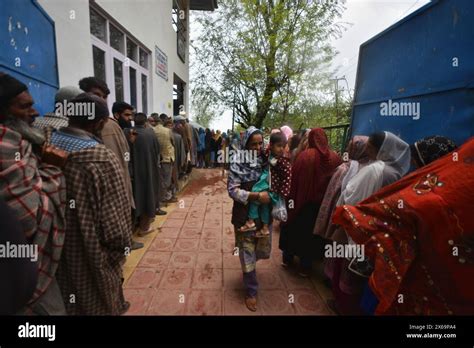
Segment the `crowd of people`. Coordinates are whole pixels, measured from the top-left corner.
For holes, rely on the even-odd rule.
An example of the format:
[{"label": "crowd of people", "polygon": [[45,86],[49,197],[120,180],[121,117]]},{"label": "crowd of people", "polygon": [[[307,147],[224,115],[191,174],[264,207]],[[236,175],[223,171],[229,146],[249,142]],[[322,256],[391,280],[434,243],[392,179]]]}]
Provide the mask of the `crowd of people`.
[{"label": "crowd of people", "polygon": [[[54,104],[64,106],[40,117],[26,85],[8,74],[0,73],[0,222],[2,226],[1,245],[37,245],[38,253],[34,263],[24,257],[0,261],[0,274],[11,281],[0,283],[0,314],[79,315],[119,315],[125,313],[130,305],[123,297],[123,266],[130,251],[144,246],[132,238],[152,233],[155,216],[167,214],[161,207],[178,199],[179,180],[189,175],[193,167],[229,169],[228,192],[234,202],[232,217],[246,291],[245,304],[250,311],[257,310],[258,283],[256,269],[256,260],[270,257],[273,226],[279,225],[282,265],[286,268],[296,267],[301,277],[308,277],[315,262],[323,263],[325,275],[334,295],[334,301],[328,304],[339,314],[470,314],[474,311],[473,266],[473,232],[474,140],[469,140],[459,148],[447,137],[429,136],[410,145],[388,131],[352,137],[343,155],[331,149],[323,128],[294,131],[286,125],[267,134],[252,126],[242,132],[220,132],[193,126],[185,115],[143,114],[121,100],[114,102],[110,113],[107,102],[109,90],[105,82],[93,77],[82,78],[77,85],[59,88]],[[363,257],[336,257],[330,252],[332,243],[344,246],[365,246]],[[231,150],[244,152],[240,161],[228,160],[225,154]]]},{"label": "crowd of people", "polygon": [[[256,260],[270,258],[272,221],[280,227],[279,246],[282,252],[282,266],[288,269],[292,268],[302,277],[308,277],[316,263],[323,267],[326,284],[331,288],[334,298],[327,303],[334,312],[344,315],[390,314],[395,315],[465,315],[474,313],[474,284],[470,280],[474,273],[473,242],[474,220],[469,215],[474,209],[474,139],[469,140],[459,148],[445,136],[428,136],[410,145],[394,134],[387,131],[377,132],[369,136],[354,136],[349,142],[345,153],[339,154],[331,148],[324,130],[320,128],[306,129],[295,133],[287,126],[273,130],[267,147],[263,132],[251,126],[237,146],[242,151],[256,151],[259,159],[242,163],[231,163],[228,181],[228,193],[234,201],[232,216],[246,291],[245,303],[250,311],[256,311],[258,286]],[[286,182],[281,180],[272,157],[277,157],[279,162],[290,161],[290,167],[282,166]],[[286,214],[281,214],[281,207],[274,194],[285,201]],[[261,238],[266,225],[270,227],[270,238]],[[272,213],[268,219],[268,205],[273,205]],[[278,151],[278,144],[286,146],[284,151]],[[363,251],[357,254],[350,252],[358,249]],[[336,253],[341,249],[347,252]]]},{"label": "crowd of people", "polygon": [[55,96],[55,110],[40,117],[34,106],[34,101],[25,84],[8,74],[0,73],[0,202],[5,219],[1,221],[8,233],[1,237],[0,242],[22,241],[39,247],[34,269],[27,259],[10,260],[11,264],[1,263],[0,270],[10,276],[11,282],[2,282],[0,308],[1,314],[88,315],[118,315],[126,312],[130,304],[123,297],[122,282],[122,270],[126,257],[131,251],[143,247],[143,243],[134,240],[134,235],[143,236],[153,232],[152,223],[157,215],[165,215],[164,205],[175,202],[180,180],[186,177],[195,166],[212,166],[211,156],[215,157],[223,138],[219,133],[213,134],[208,146],[200,143],[209,140],[182,115],[171,117],[154,113],[149,116],[136,111],[132,105],[122,101],[114,102],[110,113],[107,102],[110,91],[105,82],[94,77],[80,79],[77,86],[66,86],[59,89]]}]

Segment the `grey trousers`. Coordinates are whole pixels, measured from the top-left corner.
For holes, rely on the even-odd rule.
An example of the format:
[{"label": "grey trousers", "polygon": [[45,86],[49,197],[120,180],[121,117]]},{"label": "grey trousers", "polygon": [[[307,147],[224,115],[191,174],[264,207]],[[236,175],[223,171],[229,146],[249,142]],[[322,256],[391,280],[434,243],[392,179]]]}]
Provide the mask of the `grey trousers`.
[{"label": "grey trousers", "polygon": [[162,162],[161,165],[160,176],[162,197],[160,197],[160,200],[163,201],[169,200],[172,196],[171,187],[172,181],[172,177],[173,163],[169,162]]}]

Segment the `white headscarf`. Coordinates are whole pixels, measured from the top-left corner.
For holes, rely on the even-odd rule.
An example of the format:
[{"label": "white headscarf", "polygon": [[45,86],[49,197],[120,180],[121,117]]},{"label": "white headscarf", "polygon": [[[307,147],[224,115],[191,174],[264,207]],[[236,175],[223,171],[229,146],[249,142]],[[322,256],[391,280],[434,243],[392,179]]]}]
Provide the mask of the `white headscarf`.
[{"label": "white headscarf", "polygon": [[380,148],[375,161],[359,170],[359,171],[347,184],[338,201],[338,205],[348,204],[349,205],[354,205],[360,202],[370,196],[384,186],[395,182],[408,172],[410,165],[410,149],[408,144],[398,137],[389,132],[385,132],[385,137],[384,142]]},{"label": "white headscarf", "polygon": [[[385,132],[385,139],[376,157],[377,160],[362,168],[348,183],[345,190],[342,192],[337,205],[354,205],[364,200],[379,190],[379,189],[396,181],[408,172],[410,165],[411,154],[409,145],[400,138],[389,132]],[[348,244],[354,244],[354,242],[348,234]]]},{"label": "white headscarf", "polygon": [[402,177],[408,172],[410,168],[411,154],[409,145],[400,138],[389,132],[385,132],[385,139],[377,155],[377,160],[382,160],[385,164],[383,184],[384,186],[396,181]]}]

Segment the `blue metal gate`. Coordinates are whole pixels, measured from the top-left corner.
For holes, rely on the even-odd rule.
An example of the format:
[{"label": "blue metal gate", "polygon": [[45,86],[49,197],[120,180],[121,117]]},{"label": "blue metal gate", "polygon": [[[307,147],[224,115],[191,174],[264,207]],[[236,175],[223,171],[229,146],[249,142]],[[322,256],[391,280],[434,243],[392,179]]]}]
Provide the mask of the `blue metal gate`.
[{"label": "blue metal gate", "polygon": [[27,84],[30,92],[35,101],[35,106],[41,115],[54,109],[54,96],[58,88],[58,77],[54,22],[35,0],[0,0],[0,70],[9,74]]},{"label": "blue metal gate", "polygon": [[[407,142],[412,142],[429,135],[444,135],[450,137],[459,145],[474,135],[474,0],[434,0],[360,46],[355,97],[352,118],[351,135],[369,134],[375,131],[390,131],[400,136]],[[419,103],[420,107],[420,118],[381,115],[381,104],[390,101],[399,103]]]}]

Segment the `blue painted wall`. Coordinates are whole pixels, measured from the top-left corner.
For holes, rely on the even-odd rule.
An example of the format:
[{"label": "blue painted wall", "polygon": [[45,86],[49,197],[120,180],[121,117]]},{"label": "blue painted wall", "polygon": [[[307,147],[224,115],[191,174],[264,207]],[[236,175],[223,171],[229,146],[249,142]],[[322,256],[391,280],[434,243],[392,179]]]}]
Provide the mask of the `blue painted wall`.
[{"label": "blue painted wall", "polygon": [[[411,143],[425,136],[438,134],[449,136],[459,145],[474,135],[474,0],[435,0],[400,21],[365,43],[360,48],[351,131],[352,135],[367,135],[375,131],[387,130],[402,137],[406,141]],[[398,102],[419,102],[421,114],[418,120],[404,116],[380,116],[380,103],[390,100]],[[457,58],[459,66],[453,67],[453,58]]]},{"label": "blue painted wall", "polygon": [[54,96],[58,88],[58,80],[54,22],[50,18],[35,0],[0,0],[0,71],[5,72],[17,78],[28,85],[29,90],[35,101],[35,107],[42,115],[53,110],[54,106]]}]

